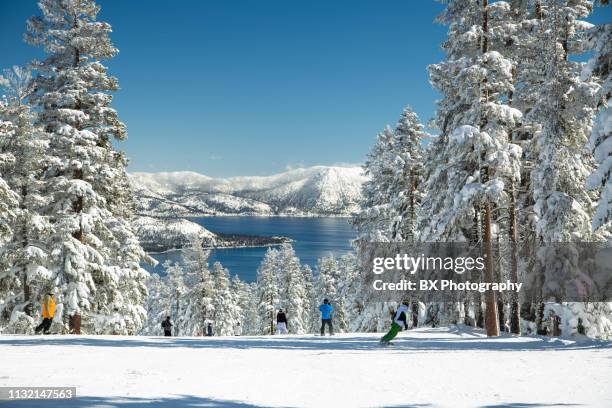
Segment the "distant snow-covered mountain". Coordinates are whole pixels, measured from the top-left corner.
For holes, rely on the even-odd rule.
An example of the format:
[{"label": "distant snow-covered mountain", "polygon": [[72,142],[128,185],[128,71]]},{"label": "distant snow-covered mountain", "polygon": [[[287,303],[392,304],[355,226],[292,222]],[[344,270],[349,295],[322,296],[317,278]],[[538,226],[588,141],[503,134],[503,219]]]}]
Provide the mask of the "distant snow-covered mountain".
[{"label": "distant snow-covered mountain", "polygon": [[138,198],[138,210],[141,214],[155,216],[240,215],[292,215],[307,216],[338,215],[345,216],[357,212],[361,196],[361,186],[366,180],[361,167],[343,167],[315,166],[315,167],[295,169],[275,175],[262,177],[256,176],[247,177],[213,178],[193,172],[139,173],[132,173],[130,176]]}]

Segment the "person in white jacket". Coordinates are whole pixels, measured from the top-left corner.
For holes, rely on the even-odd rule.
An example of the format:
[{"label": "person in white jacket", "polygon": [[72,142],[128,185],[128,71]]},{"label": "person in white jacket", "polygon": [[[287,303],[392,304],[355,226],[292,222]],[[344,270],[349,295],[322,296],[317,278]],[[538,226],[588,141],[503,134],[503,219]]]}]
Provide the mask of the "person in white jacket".
[{"label": "person in white jacket", "polygon": [[242,328],[240,322],[237,322],[235,327],[234,328],[234,335],[237,336],[241,336],[242,334]]},{"label": "person in white jacket", "polygon": [[387,334],[380,340],[381,344],[389,344],[391,340],[393,340],[402,329],[407,329],[407,318],[409,311],[409,307],[410,303],[409,300],[404,300],[397,310],[394,316],[391,328]]}]

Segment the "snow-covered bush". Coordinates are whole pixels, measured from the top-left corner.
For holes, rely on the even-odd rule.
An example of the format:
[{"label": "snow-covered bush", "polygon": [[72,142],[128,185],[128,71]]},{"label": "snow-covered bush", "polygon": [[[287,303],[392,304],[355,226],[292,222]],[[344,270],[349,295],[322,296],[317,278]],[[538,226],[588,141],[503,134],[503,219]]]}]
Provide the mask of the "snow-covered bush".
[{"label": "snow-covered bush", "polygon": [[34,334],[34,329],[37,325],[36,321],[32,317],[27,315],[25,312],[15,309],[14,309],[11,315],[10,320],[3,333],[12,334]]}]

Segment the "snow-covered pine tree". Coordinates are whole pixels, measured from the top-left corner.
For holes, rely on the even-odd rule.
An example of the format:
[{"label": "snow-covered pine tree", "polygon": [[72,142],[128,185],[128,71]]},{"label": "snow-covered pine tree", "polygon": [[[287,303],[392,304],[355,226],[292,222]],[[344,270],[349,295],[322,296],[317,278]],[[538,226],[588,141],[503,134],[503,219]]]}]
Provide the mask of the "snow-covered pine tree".
[{"label": "snow-covered pine tree", "polygon": [[148,317],[146,325],[140,334],[155,335],[160,333],[160,323],[167,316],[171,317],[174,327],[175,334],[190,336],[204,335],[206,324],[214,321],[214,310],[215,284],[208,267],[208,260],[209,252],[202,247],[202,241],[196,238],[192,242],[191,247],[184,250],[182,256],[182,260],[173,264],[169,261],[164,262],[165,275],[161,277],[153,273],[147,280],[147,289],[149,293],[146,304],[146,308]]},{"label": "snow-covered pine tree", "polygon": [[[587,178],[594,170],[594,161],[591,152],[585,148],[591,134],[592,120],[596,110],[598,92],[600,86],[596,77],[581,74],[584,65],[575,58],[589,50],[586,31],[592,28],[591,24],[581,20],[589,15],[592,9],[593,1],[541,0],[541,28],[538,32],[541,56],[546,65],[539,67],[542,85],[534,108],[531,114],[533,121],[540,124],[540,130],[536,131],[528,149],[536,159],[530,174],[531,180],[530,188],[534,203],[535,223],[535,234],[537,242],[546,246],[545,250],[538,251],[534,270],[543,270],[541,288],[549,287],[546,282],[562,280],[567,282],[584,280],[582,273],[571,267],[574,253],[569,246],[561,247],[550,243],[597,241],[602,239],[606,232],[600,230],[592,231],[596,195],[585,187]],[[545,321],[548,309],[543,301],[534,306],[536,329],[539,334],[546,334]],[[554,269],[550,265],[564,265]]]},{"label": "snow-covered pine tree", "polygon": [[213,300],[215,290],[211,272],[209,271],[206,257],[208,253],[203,253],[202,265],[196,260],[190,259],[188,254],[192,251],[187,250],[183,258],[183,265],[185,269],[184,280],[186,288],[181,297],[181,316],[182,322],[181,327],[183,335],[195,336],[204,334],[207,322],[212,322],[214,313]]},{"label": "snow-covered pine tree", "polygon": [[[481,131],[495,139],[499,145],[491,154],[481,153],[481,160],[484,159],[485,163],[481,163],[480,177],[485,186],[483,228],[483,246],[486,257],[485,262],[484,280],[489,283],[502,276],[501,269],[499,247],[494,257],[494,240],[500,241],[499,236],[495,237],[493,229],[501,225],[493,218],[494,204],[508,201],[506,181],[510,180],[510,185],[520,178],[520,160],[522,153],[520,146],[509,143],[509,136],[522,116],[521,112],[511,107],[507,97],[514,91],[514,63],[497,51],[490,51],[493,40],[497,39],[506,27],[506,22],[512,15],[508,4],[504,2],[490,2],[482,0],[482,32],[481,45],[482,59],[479,64],[485,71],[480,81],[481,88],[479,122]],[[485,325],[488,336],[497,336],[504,325],[503,305],[493,291],[487,291],[485,295],[486,313]],[[505,43],[506,35],[501,34]],[[518,312],[518,307],[514,307],[514,311]]]},{"label": "snow-covered pine tree", "polygon": [[94,301],[107,307],[98,308],[98,312],[107,315],[112,312],[114,322],[114,327],[106,323],[109,319],[105,317],[99,320],[99,328],[96,332],[135,334],[145,322],[146,312],[143,306],[147,297],[146,280],[149,274],[141,266],[142,261],[154,266],[158,262],[148,255],[141,246],[132,226],[132,222],[136,217],[134,210],[134,197],[132,187],[128,179],[127,170],[127,161],[123,153],[113,152],[114,157],[108,166],[117,168],[112,182],[106,194],[107,203],[111,203],[110,210],[113,217],[105,220],[105,226],[112,233],[112,238],[107,243],[112,250],[108,258],[107,263],[113,266],[118,272],[118,280],[115,286],[98,287],[94,295]]},{"label": "snow-covered pine tree", "polygon": [[278,269],[276,277],[278,281],[279,293],[279,305],[285,312],[287,316],[287,327],[289,332],[293,334],[304,334],[307,330],[307,321],[303,320],[307,304],[307,294],[299,258],[297,257],[293,248],[290,244],[286,243],[281,246],[278,255]]},{"label": "snow-covered pine tree", "polygon": [[319,329],[319,318],[317,309],[318,305],[315,301],[314,288],[314,278],[312,270],[310,266],[305,263],[302,267],[302,274],[305,292],[305,301],[302,320],[306,323],[306,333],[316,333]]},{"label": "snow-covered pine tree", "polygon": [[[588,110],[581,111],[580,105],[589,106],[589,95],[595,88],[586,82],[591,79],[590,64],[583,70],[582,79],[586,83],[574,82],[567,93],[553,83],[552,72],[562,65],[561,71],[568,72],[568,65],[573,65],[571,76],[577,78],[581,63],[576,62],[565,64],[572,60],[569,56],[583,53],[588,48],[597,49],[597,37],[605,31],[591,30],[590,42],[585,42],[584,30],[592,26],[588,23],[577,19],[588,16],[592,6],[591,1],[563,2],[538,0],[532,1],[517,0],[510,2],[511,18],[504,26],[503,35],[499,37],[505,45],[504,56],[513,59],[515,68],[515,92],[508,94],[508,102],[524,113],[521,125],[514,129],[512,140],[523,147],[521,182],[508,193],[515,199],[510,201],[510,207],[516,209],[515,217],[511,216],[510,239],[525,247],[534,247],[544,241],[539,231],[542,221],[536,208],[535,192],[542,180],[532,180],[533,176],[543,168],[542,151],[545,145],[551,152],[556,149],[550,145],[551,140],[543,141],[545,122],[543,118],[546,109],[555,110],[549,103],[554,100],[562,106],[574,105],[576,112],[567,111],[560,113],[571,122],[587,124],[589,115]],[[572,143],[561,142],[561,150],[565,149],[577,152],[568,163],[576,179],[584,179],[584,168],[580,169],[583,163],[589,166],[590,159],[585,157],[579,146],[569,147]],[[511,330],[518,334],[518,317],[517,304],[512,302]],[[592,186],[589,182],[587,186],[596,189],[603,186],[598,179]],[[579,180],[572,180],[568,183],[581,184]],[[555,62],[556,68],[550,64],[557,59],[562,62]],[[554,171],[544,170],[552,176]],[[577,216],[583,210],[577,208]],[[543,309],[540,304],[540,316]],[[529,265],[532,270],[536,265]],[[587,199],[585,208],[589,207]],[[512,271],[516,268],[513,262]],[[558,92],[554,96],[552,90]],[[597,59],[597,54],[591,63]]]},{"label": "snow-covered pine tree", "polygon": [[[509,177],[506,181],[508,215],[507,222],[499,222],[500,231],[497,235],[498,239],[509,242],[505,249],[499,250],[506,253],[507,263],[500,261],[500,270],[505,266],[508,271],[506,276],[513,282],[518,281],[518,254],[520,246],[529,240],[533,241],[535,228],[533,213],[533,200],[529,190],[531,168],[535,159],[528,148],[534,133],[539,128],[539,124],[531,120],[530,113],[533,109],[537,99],[541,78],[536,67],[541,61],[539,50],[538,32],[541,27],[541,6],[538,0],[534,2],[526,0],[514,0],[508,3],[510,7],[503,30],[490,37],[493,49],[499,49],[506,58],[513,61],[513,88],[507,93],[507,104],[522,112],[523,116],[510,131],[510,140],[523,148],[520,163],[520,179]],[[517,293],[511,293],[508,300],[509,328],[512,333],[520,335],[520,308]],[[500,314],[504,311],[503,303],[498,303]],[[500,326],[504,327],[504,322],[500,320]]]},{"label": "snow-covered pine tree", "polygon": [[2,169],[7,183],[17,197],[18,205],[11,220],[12,238],[0,250],[0,264],[5,264],[0,286],[6,289],[12,287],[11,294],[3,297],[7,315],[14,308],[13,312],[22,313],[32,316],[39,310],[37,303],[41,291],[48,290],[47,283],[49,276],[48,270],[44,267],[47,256],[45,248],[45,237],[50,227],[44,218],[38,215],[39,209],[44,201],[39,193],[41,185],[40,178],[43,170],[42,153],[45,147],[44,142],[40,137],[38,129],[33,126],[34,115],[25,101],[32,91],[30,70],[16,66],[0,75],[0,87],[8,93],[0,108],[0,119],[11,123],[13,131],[0,137],[0,152],[11,155],[14,159]]},{"label": "snow-covered pine tree", "polygon": [[601,189],[598,205],[592,220],[592,229],[609,228],[612,221],[612,182],[610,176],[612,172],[612,24],[604,24],[593,29],[589,36],[590,47],[595,53],[584,69],[582,76],[587,78],[594,77],[601,81],[601,87],[598,93],[598,105],[599,111],[593,126],[589,142],[589,146],[592,150],[598,166],[594,172],[587,178],[587,188],[592,190]]},{"label": "snow-covered pine tree", "polygon": [[35,80],[36,92],[29,98],[39,111],[38,122],[43,127],[49,141],[48,156],[51,162],[44,176],[46,192],[52,201],[45,211],[53,226],[49,249],[53,259],[49,268],[53,274],[54,285],[60,288],[65,313],[72,332],[80,332],[81,318],[86,331],[130,333],[137,331],[142,320],[140,303],[145,295],[143,281],[147,275],[140,267],[140,260],[144,258],[144,252],[134,237],[125,214],[129,209],[125,205],[126,196],[117,197],[118,181],[125,180],[125,158],[113,149],[112,140],[125,140],[126,134],[125,125],[119,121],[115,110],[109,106],[113,98],[109,93],[118,89],[118,82],[99,61],[114,57],[118,52],[109,39],[110,25],[96,20],[100,7],[92,0],[71,1],[55,0],[42,0],[38,2],[43,15],[29,19],[26,39],[30,44],[43,47],[48,57],[36,66],[38,74]]},{"label": "snow-covered pine tree", "polygon": [[222,336],[230,336],[234,334],[234,329],[240,318],[240,310],[230,286],[229,271],[222,266],[220,262],[214,262],[212,270],[212,274],[215,285],[215,291],[213,299],[214,316],[214,321],[213,325],[215,335]]},{"label": "snow-covered pine tree", "polygon": [[350,332],[351,328],[351,323],[359,309],[358,304],[355,300],[358,295],[359,286],[358,281],[359,272],[357,258],[355,252],[350,252],[341,256],[338,262],[337,278],[338,285],[337,289],[338,293],[336,306],[340,311],[338,325],[340,331],[345,332]]},{"label": "snow-covered pine tree", "polygon": [[336,277],[339,266],[336,258],[330,255],[318,259],[316,267],[315,280],[315,301],[319,306],[326,297],[332,304],[336,303],[334,301],[338,294]]},{"label": "snow-covered pine tree", "polygon": [[[505,6],[494,4],[480,7],[475,1],[458,0],[450,2],[438,21],[449,25],[448,41],[443,45],[447,53],[445,61],[429,66],[430,81],[434,87],[443,93],[444,97],[439,103],[434,122],[442,133],[434,143],[440,146],[431,150],[436,157],[428,171],[427,195],[417,218],[422,241],[479,241],[478,234],[474,229],[474,218],[479,216],[479,209],[475,214],[475,200],[479,200],[486,194],[501,194],[500,184],[507,173],[513,174],[519,167],[515,157],[521,150],[508,143],[508,129],[512,129],[521,117],[521,113],[502,102],[512,87],[512,63],[498,52],[483,48],[484,39],[500,31],[496,24],[503,25]],[[486,169],[488,180],[484,180],[480,170]],[[482,28],[487,14],[487,34]],[[491,8],[496,12],[490,16]],[[493,178],[488,173],[495,173]]]},{"label": "snow-covered pine tree", "polygon": [[[510,8],[507,2],[498,2],[457,0],[450,2],[438,21],[449,25],[448,41],[443,45],[446,50],[446,61],[429,66],[430,83],[445,95],[439,103],[435,121],[442,134],[431,151],[439,157],[431,161],[435,167],[428,170],[429,178],[427,186],[428,194],[421,207],[419,221],[422,241],[460,241],[482,242],[488,261],[484,276],[485,280],[492,281],[494,276],[492,251],[494,224],[492,203],[506,199],[504,182],[509,178],[515,180],[519,178],[521,148],[509,143],[509,135],[522,116],[520,112],[507,104],[507,96],[513,89],[513,63],[499,51],[492,48],[509,17]],[[497,336],[499,329],[497,322],[497,303],[492,292],[485,294],[487,306],[487,334]]]},{"label": "snow-covered pine tree", "polygon": [[582,64],[571,60],[570,55],[585,53],[587,45],[581,32],[591,26],[579,20],[588,16],[592,7],[592,2],[587,0],[574,1],[542,0],[543,28],[540,33],[543,46],[541,58],[548,62],[541,73],[543,78],[541,91],[533,114],[542,127],[536,134],[530,148],[538,157],[531,174],[535,211],[537,216],[536,233],[541,243],[558,242],[587,241],[592,239],[590,225],[593,203],[585,187],[586,178],[593,168],[592,156],[584,148],[588,140],[595,104],[594,96],[599,87],[593,79],[581,80],[580,75]]},{"label": "snow-covered pine tree", "polygon": [[184,306],[184,316],[185,326],[182,333],[193,336],[205,334],[206,326],[208,322],[212,322],[214,315],[214,311],[213,300],[215,296],[215,283],[208,264],[209,252],[203,248],[203,243],[201,237],[194,237],[189,248],[183,251],[183,261],[186,271],[185,281],[188,289],[182,299]]},{"label": "snow-covered pine tree", "polygon": [[[4,255],[3,245],[12,238],[12,233],[11,224],[14,219],[18,206],[18,196],[9,186],[3,178],[4,169],[15,162],[15,157],[9,153],[0,152],[0,255]],[[18,295],[20,286],[19,277],[14,274],[9,264],[2,262],[0,257],[0,326],[4,326],[10,318]],[[15,132],[15,125],[4,117],[7,102],[0,100],[0,143],[8,138],[12,137]]]},{"label": "snow-covered pine tree", "polygon": [[241,280],[238,275],[234,275],[231,281],[231,288],[239,313],[237,321],[242,326],[242,335],[256,334],[256,331],[253,325],[257,320],[256,308],[254,303],[253,286]]},{"label": "snow-covered pine tree", "polygon": [[[347,289],[346,295],[342,299],[342,307],[344,311],[346,323],[349,325],[347,331],[356,332],[383,332],[388,330],[390,326],[390,319],[389,317],[390,309],[395,307],[398,302],[388,302],[380,300],[380,293],[373,290],[365,276],[372,272],[366,267],[362,266],[364,263],[360,258],[356,266],[355,275],[351,281],[345,281],[344,274],[340,279],[340,285],[343,295]],[[314,319],[320,326],[320,314],[315,307]]]},{"label": "snow-covered pine tree", "polygon": [[266,253],[258,269],[257,274],[256,299],[257,297],[257,313],[258,319],[257,330],[258,334],[274,334],[276,312],[279,301],[279,288],[275,273],[278,269],[278,263],[279,251],[273,248],[269,248]]},{"label": "snow-covered pine tree", "polygon": [[[464,117],[470,106],[464,99],[465,91],[454,83],[455,79],[468,63],[480,54],[478,28],[481,22],[480,13],[477,2],[466,0],[448,1],[446,7],[436,21],[449,26],[448,40],[443,44],[446,54],[446,61],[428,66],[431,84],[442,93],[443,97],[438,102],[437,111],[432,123],[441,133],[434,139],[428,151],[427,164],[425,171],[427,176],[426,189],[427,193],[418,212],[417,223],[420,234],[419,239],[424,242],[473,240],[478,241],[477,237],[471,236],[475,230],[470,222],[465,226],[456,227],[451,225],[452,210],[454,206],[454,198],[465,179],[475,173],[474,163],[463,174],[448,170],[446,161],[450,156],[448,148],[451,133],[459,126],[466,124]],[[462,42],[467,42],[470,46],[463,47]]]},{"label": "snow-covered pine tree", "polygon": [[[406,184],[394,178],[398,175],[398,154],[395,150],[395,135],[388,125],[377,137],[376,142],[368,154],[364,167],[364,173],[370,177],[363,185],[362,194],[361,211],[353,218],[352,222],[356,231],[356,238],[354,242],[355,249],[360,256],[367,251],[371,243],[393,241],[394,232],[399,230],[396,223],[397,213],[393,210],[391,202],[393,198],[390,193],[396,183]],[[374,325],[372,321],[377,320],[377,314],[381,309],[381,303],[376,300],[369,286],[363,285],[354,300],[359,303],[360,317],[352,327],[353,331],[370,331]],[[317,275],[312,298],[312,305],[311,324],[314,331],[318,333],[320,326],[320,314],[318,308],[324,296],[320,292],[321,277]],[[369,274],[368,268],[364,265],[360,269],[362,274]],[[361,276],[360,281],[364,280],[366,276]],[[399,166],[403,171],[403,166]]]},{"label": "snow-covered pine tree", "polygon": [[416,211],[423,194],[422,190],[424,157],[423,141],[430,136],[424,130],[424,126],[420,123],[417,114],[409,107],[405,107],[394,131],[394,143],[397,154],[394,162],[395,168],[395,181],[390,188],[391,204],[395,214],[395,219],[392,226],[391,238],[395,241],[415,242],[416,232]]},{"label": "snow-covered pine tree", "polygon": [[166,274],[162,281],[165,287],[162,292],[164,297],[161,303],[164,305],[163,310],[167,310],[167,315],[171,316],[174,326],[174,335],[187,335],[185,329],[190,323],[185,312],[187,305],[184,298],[189,298],[187,295],[190,291],[185,279],[186,275],[183,265],[177,262],[172,263],[168,260],[163,264]]},{"label": "snow-covered pine tree", "polygon": [[419,188],[421,183],[423,159],[423,148],[421,144],[424,138],[428,137],[417,117],[410,107],[405,107],[394,130],[388,126],[377,136],[377,140],[368,155],[363,171],[370,177],[363,187],[364,202],[362,204],[362,210],[353,221],[358,234],[356,242],[377,242],[402,241],[414,236],[414,214],[421,195]]},{"label": "snow-covered pine tree", "polygon": [[[516,74],[514,78],[515,82],[515,90],[509,97],[509,103],[523,113],[522,123],[513,130],[512,141],[522,147],[523,153],[521,164],[521,180],[516,187],[515,192],[515,206],[516,214],[510,214],[512,223],[520,227],[510,232],[510,238],[518,243],[520,247],[528,247],[535,248],[539,241],[536,231],[538,218],[534,209],[535,203],[532,186],[533,182],[532,178],[534,167],[539,161],[538,149],[534,148],[535,144],[535,135],[542,130],[541,115],[537,108],[542,98],[542,92],[544,85],[547,81],[546,72],[550,61],[543,57],[546,46],[545,32],[546,28],[544,20],[546,13],[542,0],[526,1],[518,0],[511,3],[516,30],[515,35],[511,37],[512,46],[509,51],[514,55]],[[515,311],[511,317],[511,331],[517,332]],[[533,268],[533,256],[529,256],[529,268]]]},{"label": "snow-covered pine tree", "polygon": [[144,335],[162,335],[161,323],[167,316],[171,316],[171,308],[172,298],[165,281],[158,274],[154,273],[148,277],[146,282],[148,293],[147,300],[144,307],[147,313],[147,319],[145,324],[139,334]]},{"label": "snow-covered pine tree", "polygon": [[[418,206],[422,198],[424,152],[422,140],[429,137],[417,116],[410,108],[406,106],[395,128],[386,127],[377,137],[377,141],[369,153],[364,169],[371,178],[364,184],[363,191],[364,199],[361,212],[354,219],[357,236],[355,243],[358,253],[363,254],[371,242],[414,242],[416,234],[416,215]],[[353,297],[351,302],[357,302],[350,307],[371,316],[386,308],[379,305],[368,287],[363,287],[363,291]],[[379,319],[387,321],[387,310]],[[364,322],[363,330],[372,326]],[[348,327],[348,321],[343,321],[343,328]],[[361,267],[362,273],[368,273],[366,268]],[[370,311],[363,310],[364,307],[370,307]]]},{"label": "snow-covered pine tree", "polygon": [[391,240],[394,215],[390,202],[391,201],[390,190],[394,187],[396,171],[396,156],[394,135],[391,128],[387,126],[384,130],[377,135],[377,141],[368,154],[364,167],[364,173],[370,177],[362,187],[363,202],[361,211],[354,217],[353,221],[357,234],[356,242],[358,246],[365,245],[369,242],[387,242]]},{"label": "snow-covered pine tree", "polygon": [[[334,308],[332,315],[335,332],[345,332],[349,330],[349,322],[346,307],[346,299],[342,296],[345,294],[339,290],[342,286],[341,281],[345,280],[344,270],[341,269],[341,264],[334,256],[330,255],[319,259],[316,266],[315,285],[315,301],[318,307],[326,297]],[[320,313],[317,314],[320,319]]]}]

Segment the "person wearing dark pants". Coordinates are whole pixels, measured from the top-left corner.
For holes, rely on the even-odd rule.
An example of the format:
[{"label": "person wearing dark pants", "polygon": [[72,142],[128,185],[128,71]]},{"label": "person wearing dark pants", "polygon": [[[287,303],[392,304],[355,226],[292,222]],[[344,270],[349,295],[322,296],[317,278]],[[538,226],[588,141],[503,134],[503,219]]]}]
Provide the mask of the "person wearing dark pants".
[{"label": "person wearing dark pants", "polygon": [[320,305],[319,309],[321,313],[321,336],[324,336],[325,330],[325,325],[329,326],[328,327],[329,335],[333,335],[333,327],[332,323],[331,314],[333,310],[333,306],[329,303],[328,299],[324,299],[323,305]]},{"label": "person wearing dark pants", "polygon": [[40,325],[35,328],[35,333],[38,333],[42,330],[44,334],[49,334],[49,330],[53,321],[55,313],[56,305],[53,293],[48,293],[45,297],[43,301],[42,308],[42,314],[43,320]]},{"label": "person wearing dark pants", "polygon": [[173,326],[170,320],[170,316],[167,316],[165,320],[163,321],[161,325],[164,331],[164,336],[170,337],[171,336],[172,326]]},{"label": "person wearing dark pants", "polygon": [[35,333],[37,334],[42,330],[44,334],[49,334],[49,331],[52,323],[52,319],[46,318],[44,318],[40,325],[38,325],[35,329]]},{"label": "person wearing dark pants", "polygon": [[320,332],[321,336],[324,336],[325,331],[325,327],[327,324],[328,328],[328,331],[329,335],[333,335],[333,329],[332,320],[330,319],[322,319],[321,330],[320,328],[321,334]]}]

